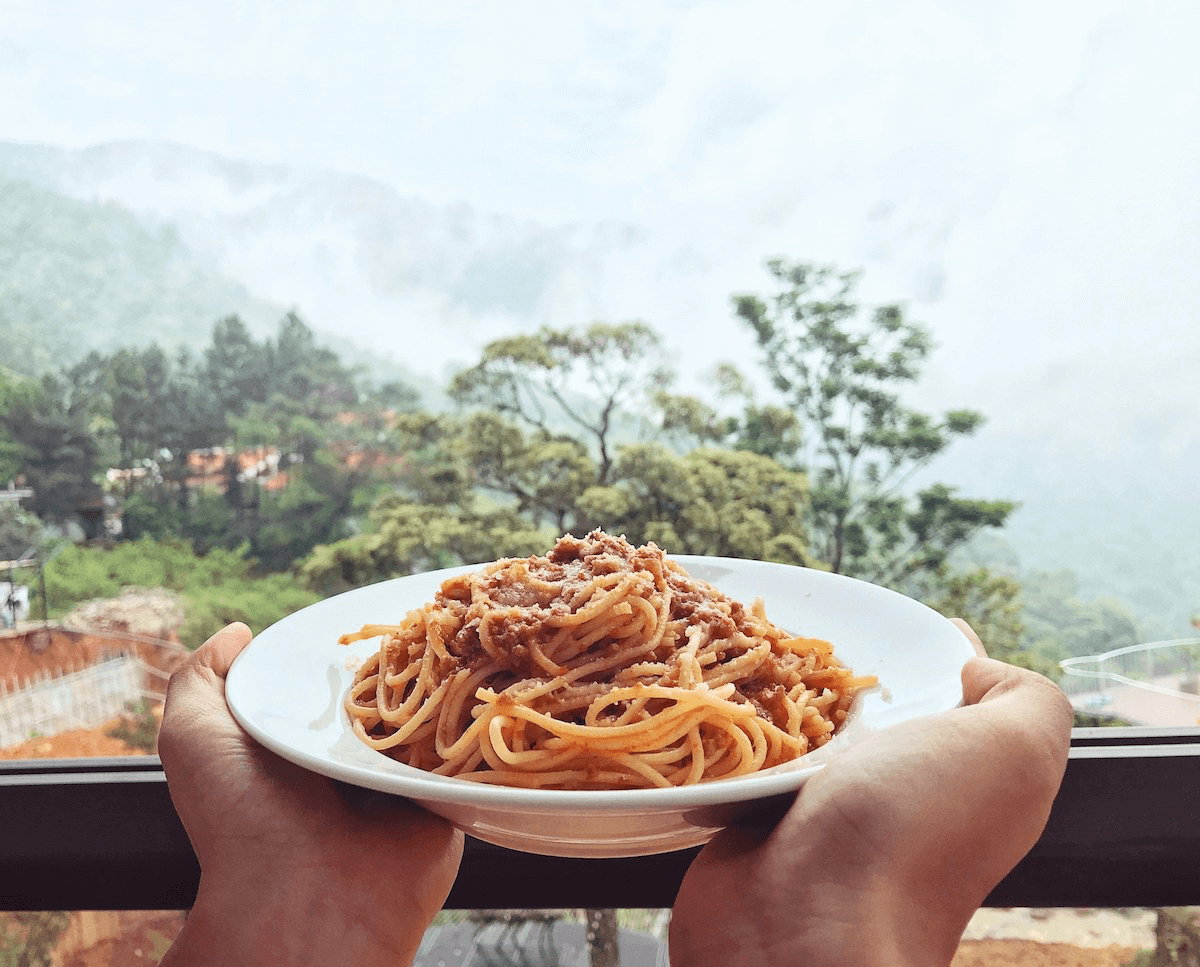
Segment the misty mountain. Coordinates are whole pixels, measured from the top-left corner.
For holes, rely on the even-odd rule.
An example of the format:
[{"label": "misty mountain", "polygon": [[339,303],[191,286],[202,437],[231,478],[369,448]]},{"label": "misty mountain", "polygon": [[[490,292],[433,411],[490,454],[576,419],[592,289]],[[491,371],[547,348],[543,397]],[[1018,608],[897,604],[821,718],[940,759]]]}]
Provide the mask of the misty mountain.
[{"label": "misty mountain", "polygon": [[467,205],[436,206],[367,178],[298,167],[247,163],[168,143],[122,142],[75,150],[0,142],[0,176],[21,179],[68,198],[97,205],[116,204],[133,216],[149,237],[166,237],[216,273],[235,280],[266,303],[294,307],[316,331],[332,332],[421,371],[505,331],[555,320],[559,325],[589,320],[560,318],[579,279],[592,276],[595,264],[636,244],[636,231],[615,224],[584,227],[545,226],[509,217],[478,212]]},{"label": "misty mountain", "polygon": [[[642,317],[663,331],[674,364],[703,357],[710,363],[734,353],[735,329],[708,330],[698,307],[726,297],[703,289],[709,268],[702,252],[667,248],[641,225],[547,225],[458,205],[437,205],[372,179],[321,169],[244,162],[169,143],[127,142],[74,149],[0,142],[0,334],[6,365],[19,345],[28,369],[60,364],[91,350],[150,341],[203,345],[218,317],[239,313],[259,338],[272,332],[286,309],[294,309],[344,360],[401,375],[417,374],[438,387],[452,363],[469,362],[483,343],[505,332]],[[1057,379],[1052,372],[1022,395],[1052,413],[1067,412],[1075,433],[996,417],[977,438],[961,442],[929,469],[928,478],[957,486],[964,495],[1017,500],[1021,505],[1004,531],[1025,573],[1066,568],[1078,573],[1081,597],[1111,596],[1128,602],[1149,619],[1186,632],[1186,617],[1200,605],[1200,520],[1194,495],[1200,443],[1193,431],[1167,438],[1152,425],[1122,433],[1136,444],[1113,445],[1084,407],[1055,404]],[[1185,410],[1165,396],[1161,408],[1178,418]],[[977,406],[975,398],[954,399],[954,405]]]},{"label": "misty mountain", "polygon": [[244,285],[205,267],[167,225],[151,231],[130,212],[116,204],[79,202],[23,181],[0,177],[0,345],[4,346],[4,363],[17,372],[36,373],[78,360],[90,350],[111,351],[122,346],[144,344],[154,339],[165,346],[197,348],[205,342],[215,320],[238,313],[259,336],[272,331],[285,310],[253,296]]}]

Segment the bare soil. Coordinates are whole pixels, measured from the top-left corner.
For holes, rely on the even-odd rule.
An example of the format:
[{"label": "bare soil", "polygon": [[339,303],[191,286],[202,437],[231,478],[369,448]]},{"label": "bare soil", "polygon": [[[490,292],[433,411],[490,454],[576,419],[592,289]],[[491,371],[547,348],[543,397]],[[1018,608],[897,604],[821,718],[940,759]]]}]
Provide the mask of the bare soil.
[{"label": "bare soil", "polygon": [[1138,948],[1111,946],[1101,948],[1076,946],[1063,943],[1044,943],[1028,940],[1006,939],[963,940],[952,963],[952,967],[1037,967],[1121,967],[1129,962],[1137,952]]},{"label": "bare soil", "polygon": [[107,655],[122,653],[135,654],[153,668],[169,675],[188,653],[179,643],[177,631],[183,619],[182,605],[177,595],[164,589],[129,588],[113,599],[88,602],[78,607],[57,624],[25,623],[15,630],[0,634],[0,682],[11,689],[19,688],[39,674],[51,674],[79,669],[95,663]]},{"label": "bare soil", "polygon": [[[145,755],[145,750],[129,746],[119,739],[110,736],[106,733],[121,722],[120,718],[116,718],[95,729],[73,729],[51,736],[32,738],[20,744],[0,749],[0,760],[8,760]],[[161,705],[153,710],[161,717]]]},{"label": "bare soil", "polygon": [[119,933],[97,941],[86,948],[57,956],[55,962],[60,967],[135,967],[139,965],[157,965],[183,925],[184,913],[171,911],[130,911],[117,914],[119,921]]}]

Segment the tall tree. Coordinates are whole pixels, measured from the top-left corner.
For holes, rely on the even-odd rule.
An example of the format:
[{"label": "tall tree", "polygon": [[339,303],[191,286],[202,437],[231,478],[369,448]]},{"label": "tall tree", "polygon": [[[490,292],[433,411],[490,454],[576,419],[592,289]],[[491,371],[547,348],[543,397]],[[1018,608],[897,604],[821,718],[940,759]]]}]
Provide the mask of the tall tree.
[{"label": "tall tree", "polygon": [[168,421],[172,414],[171,397],[174,390],[171,360],[159,345],[153,344],[142,349],[124,348],[107,355],[94,351],[67,371],[74,406],[87,408],[92,417],[110,430],[116,442],[116,450],[108,456],[113,466],[128,468],[154,460],[174,429]]},{"label": "tall tree", "polygon": [[733,298],[736,315],[751,327],[761,352],[761,361],[774,386],[801,419],[804,442],[797,459],[812,481],[812,532],[815,550],[835,571],[893,585],[913,574],[943,567],[949,552],[983,527],[1000,527],[1014,508],[1011,502],[961,499],[946,486],[931,486],[912,496],[905,492],[906,483],[958,438],[974,433],[984,418],[973,410],[950,410],[938,418],[907,407],[900,392],[918,379],[933,344],[927,330],[910,320],[899,303],[866,308],[855,297],[858,274],[826,266],[775,259],[767,264],[777,286],[768,298],[745,294]]},{"label": "tall tree", "polygon": [[539,333],[500,339],[486,346],[480,362],[456,375],[451,384],[450,393],[458,402],[485,407],[515,419],[542,432],[548,438],[581,432],[597,456],[598,483],[606,484],[616,454],[614,437],[620,413],[636,411],[654,391],[669,381],[668,373],[658,361],[663,354],[658,333],[641,322],[618,324],[596,323],[580,329],[542,329]]},{"label": "tall tree", "polygon": [[334,351],[317,343],[315,332],[295,313],[290,311],[280,323],[276,337],[265,345],[266,393],[268,397],[278,395],[319,410],[346,407],[357,402],[358,392],[354,375]]},{"label": "tall tree", "polygon": [[20,472],[34,493],[30,509],[41,519],[57,523],[77,522],[81,507],[101,496],[97,481],[99,446],[83,415],[69,405],[66,383],[55,377],[46,375],[40,383],[26,383],[10,394],[6,405],[0,415],[0,430],[20,448]]},{"label": "tall tree", "polygon": [[624,535],[634,543],[653,541],[670,553],[700,554],[810,564],[807,547],[805,518],[808,508],[808,483],[802,474],[785,468],[766,456],[711,448],[696,449],[680,457],[659,444],[635,444],[622,447],[610,485],[589,487],[577,500],[578,516],[586,527],[599,526]]},{"label": "tall tree", "polygon": [[20,400],[35,394],[35,384],[30,378],[17,375],[0,366],[0,487],[11,483],[20,471],[24,457],[24,448],[8,429],[8,422],[5,416],[11,407]]},{"label": "tall tree", "polygon": [[243,321],[238,316],[229,316],[218,321],[214,326],[210,344],[204,351],[201,369],[203,383],[215,414],[240,416],[252,402],[266,402],[270,386],[269,349],[256,341]]}]

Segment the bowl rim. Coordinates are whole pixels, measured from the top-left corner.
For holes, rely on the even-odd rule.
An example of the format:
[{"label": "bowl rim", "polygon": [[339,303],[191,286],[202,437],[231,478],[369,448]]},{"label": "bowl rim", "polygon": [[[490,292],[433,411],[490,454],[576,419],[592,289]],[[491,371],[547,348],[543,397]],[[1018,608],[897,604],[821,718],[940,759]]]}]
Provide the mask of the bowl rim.
[{"label": "bowl rim", "polygon": [[[332,596],[282,618],[255,638],[234,660],[226,684],[228,704],[237,722],[259,743],[297,765],[337,780],[422,802],[499,811],[634,813],[667,812],[746,802],[794,792],[809,777],[823,769],[834,755],[877,730],[856,714],[864,696],[859,696],[848,720],[830,742],[794,761],[743,776],[668,788],[567,790],[514,787],[436,775],[401,763],[365,745],[350,733],[348,717],[338,701],[338,724],[365,755],[353,755],[354,761],[338,761],[282,741],[242,707],[243,677],[256,642],[270,639],[305,621],[306,614],[317,608],[332,609],[356,595],[375,594],[402,583],[426,585],[434,591],[445,578],[477,570],[486,563],[451,567],[388,579]],[[804,574],[803,581],[845,587],[856,586],[915,613],[924,613],[927,620],[944,622],[960,638],[963,663],[975,653],[967,637],[946,618],[924,604],[890,589],[840,574],[781,563],[703,555],[669,555],[686,569],[701,566],[747,571],[761,568],[776,572],[787,568]]]}]

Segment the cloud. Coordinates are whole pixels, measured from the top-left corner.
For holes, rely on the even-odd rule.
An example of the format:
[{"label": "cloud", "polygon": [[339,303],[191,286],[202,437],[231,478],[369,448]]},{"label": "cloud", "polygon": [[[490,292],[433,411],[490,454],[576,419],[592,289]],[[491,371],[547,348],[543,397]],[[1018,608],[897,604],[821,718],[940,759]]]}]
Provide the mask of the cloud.
[{"label": "cloud", "polygon": [[[684,2],[623,0],[603,5],[461,2],[416,6],[369,0],[353,3],[190,3],[167,8],[144,0],[0,9],[0,85],[18,95],[0,101],[0,137],[78,145],[115,138],[167,138],[235,156],[367,173],[435,204],[458,201],[550,224],[624,223],[637,229],[629,261],[609,260],[594,280],[575,279],[551,301],[573,320],[594,315],[632,316],[692,334],[689,363],[737,341],[727,296],[766,284],[761,261],[776,254],[863,268],[863,295],[874,301],[904,300],[934,328],[941,347],[924,393],[930,400],[980,400],[997,425],[1034,425],[1047,401],[1032,388],[1056,386],[1067,400],[1085,400],[1096,380],[1112,380],[1122,355],[1138,357],[1123,378],[1171,371],[1196,343],[1200,128],[1193,62],[1200,12],[1184,5],[1137,5],[1128,0],[1092,0],[1052,5],[1028,0],[966,6],[933,0]],[[1200,403],[1189,388],[1179,405]],[[1146,407],[1157,388],[1142,385]]]}]

